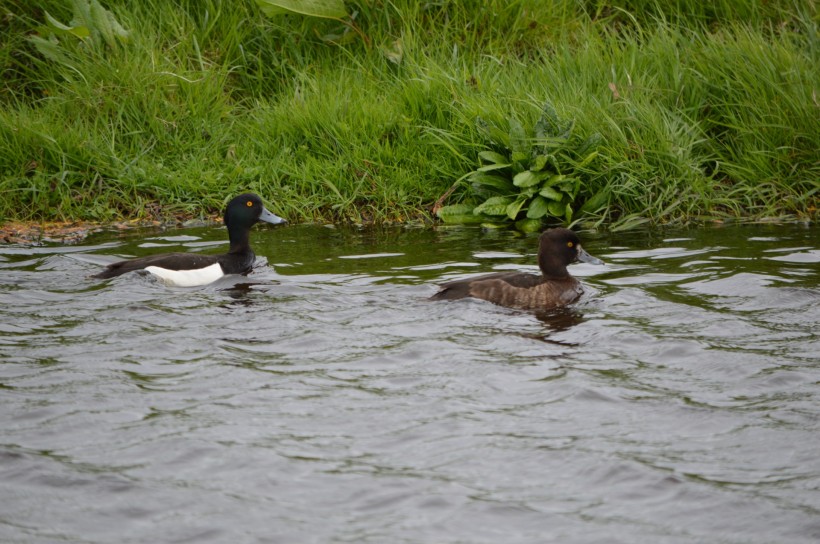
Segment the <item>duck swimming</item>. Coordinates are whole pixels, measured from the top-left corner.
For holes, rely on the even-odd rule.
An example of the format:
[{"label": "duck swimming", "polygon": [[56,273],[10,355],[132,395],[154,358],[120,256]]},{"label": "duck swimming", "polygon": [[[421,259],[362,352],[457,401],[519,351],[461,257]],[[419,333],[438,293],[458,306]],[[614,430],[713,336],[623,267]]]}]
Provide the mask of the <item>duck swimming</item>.
[{"label": "duck swimming", "polygon": [[102,279],[112,278],[132,271],[144,269],[157,277],[168,285],[188,287],[206,285],[227,274],[247,274],[251,270],[255,260],[255,255],[249,244],[249,233],[252,226],[260,221],[276,224],[286,223],[286,221],[268,211],[264,206],[260,197],[254,194],[246,193],[233,198],[227,205],[224,216],[224,223],[228,231],[230,247],[226,254],[213,255],[190,253],[170,253],[148,256],[116,262],[109,265],[101,272],[91,277]]},{"label": "duck swimming", "polygon": [[541,235],[539,243],[538,260],[541,275],[519,272],[504,272],[489,274],[442,284],[439,292],[432,296],[430,300],[454,300],[469,297],[478,298],[503,306],[527,310],[544,310],[569,304],[578,299],[583,292],[580,282],[567,272],[567,265],[579,261],[594,264],[604,264],[601,260],[589,255],[582,247],[579,237],[573,231],[563,228],[555,228],[546,231]]}]

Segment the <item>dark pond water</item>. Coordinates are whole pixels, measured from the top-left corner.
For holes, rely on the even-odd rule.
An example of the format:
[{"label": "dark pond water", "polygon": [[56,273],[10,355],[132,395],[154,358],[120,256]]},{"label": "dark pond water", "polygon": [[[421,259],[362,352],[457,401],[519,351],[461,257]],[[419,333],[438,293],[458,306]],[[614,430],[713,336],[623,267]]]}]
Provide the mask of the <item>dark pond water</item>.
[{"label": "dark pond water", "polygon": [[169,288],[136,274],[101,283],[86,277],[99,269],[99,255],[134,255],[171,250],[224,249],[225,230],[214,228],[99,235],[80,246],[0,247],[0,542],[541,543],[814,543],[820,536],[820,229],[795,224],[584,235],[586,250],[608,262],[606,266],[574,265],[588,292],[573,308],[538,316],[477,301],[428,302],[437,281],[499,269],[534,269],[535,237],[465,228],[351,230],[306,226],[254,230],[254,248],[274,266],[203,288]]}]

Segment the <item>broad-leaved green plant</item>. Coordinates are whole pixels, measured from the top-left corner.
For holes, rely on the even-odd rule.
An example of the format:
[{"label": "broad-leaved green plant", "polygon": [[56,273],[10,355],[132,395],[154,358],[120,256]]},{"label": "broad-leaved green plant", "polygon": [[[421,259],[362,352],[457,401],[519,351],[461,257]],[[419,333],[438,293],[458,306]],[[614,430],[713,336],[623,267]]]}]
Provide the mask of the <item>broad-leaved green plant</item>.
[{"label": "broad-leaved green plant", "polygon": [[[469,181],[472,195],[479,203],[444,206],[437,210],[437,216],[447,223],[480,223],[490,227],[501,227],[513,225],[518,229],[526,232],[540,230],[547,221],[571,223],[576,210],[576,202],[598,154],[600,135],[595,133],[584,139],[574,134],[574,122],[562,123],[551,105],[547,104],[532,131],[528,132],[515,116],[509,118],[507,131],[489,124],[482,119],[477,119],[477,127],[485,140],[485,149],[478,153],[479,167],[461,179]],[[581,211],[596,211],[607,201],[608,194],[601,192],[587,200]]]}]

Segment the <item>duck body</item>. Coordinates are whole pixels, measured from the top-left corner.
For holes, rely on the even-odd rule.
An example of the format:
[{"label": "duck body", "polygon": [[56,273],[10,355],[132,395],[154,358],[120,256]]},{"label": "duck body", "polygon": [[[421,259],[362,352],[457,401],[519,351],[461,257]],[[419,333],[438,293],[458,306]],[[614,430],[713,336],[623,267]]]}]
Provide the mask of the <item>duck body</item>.
[{"label": "duck body", "polygon": [[527,310],[535,310],[548,309],[569,304],[578,299],[583,292],[580,282],[573,277],[549,279],[535,274],[512,272],[505,272],[485,275],[441,284],[441,290],[432,297],[433,300],[453,300],[471,297],[488,301],[503,306]]},{"label": "duck body", "polygon": [[567,265],[579,261],[595,264],[603,264],[601,260],[591,256],[582,248],[578,236],[568,229],[558,228],[546,231],[540,236],[538,258],[541,275],[519,272],[503,272],[489,274],[442,284],[439,292],[432,296],[430,300],[454,300],[471,297],[488,301],[503,306],[527,310],[544,310],[566,305],[576,301],[584,291],[580,282],[567,272]]},{"label": "duck body", "polygon": [[261,220],[275,225],[287,222],[265,209],[261,199],[256,195],[248,193],[236,197],[229,202],[225,210],[224,222],[228,230],[231,249],[226,254],[213,255],[190,253],[168,253],[148,256],[116,262],[109,265],[101,272],[91,277],[102,279],[112,278],[132,271],[145,270],[155,276],[161,281],[169,285],[186,287],[206,285],[227,274],[246,274],[251,271],[255,260],[255,255],[249,244],[250,227]]}]

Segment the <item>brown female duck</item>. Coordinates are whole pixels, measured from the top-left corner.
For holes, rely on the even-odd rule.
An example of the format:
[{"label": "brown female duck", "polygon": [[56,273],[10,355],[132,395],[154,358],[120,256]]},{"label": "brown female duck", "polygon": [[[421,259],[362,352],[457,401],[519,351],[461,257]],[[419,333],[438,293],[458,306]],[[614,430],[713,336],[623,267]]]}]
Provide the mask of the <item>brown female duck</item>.
[{"label": "brown female duck", "polygon": [[563,228],[556,228],[545,231],[540,237],[538,259],[541,275],[519,272],[501,272],[445,283],[439,292],[432,296],[430,300],[452,300],[470,297],[486,300],[502,306],[530,310],[541,310],[553,308],[571,303],[578,299],[583,291],[580,282],[568,273],[567,266],[574,262],[581,261],[592,264],[604,264],[601,260],[590,255],[582,248],[579,237],[573,231]]}]

